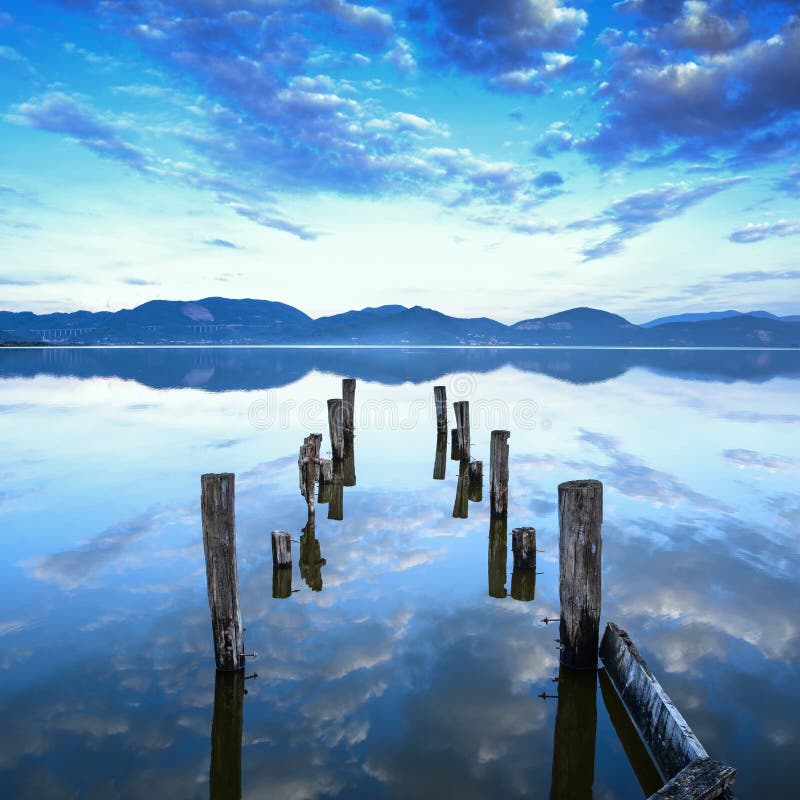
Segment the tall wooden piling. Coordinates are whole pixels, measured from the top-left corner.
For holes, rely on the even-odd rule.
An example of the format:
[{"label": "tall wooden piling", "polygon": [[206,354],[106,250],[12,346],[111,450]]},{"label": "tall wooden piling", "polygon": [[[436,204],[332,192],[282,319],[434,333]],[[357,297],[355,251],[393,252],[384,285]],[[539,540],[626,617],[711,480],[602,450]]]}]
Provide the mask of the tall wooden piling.
[{"label": "tall wooden piling", "polygon": [[559,575],[561,664],[572,669],[596,669],[598,660],[599,626],[601,607],[601,565],[602,551],[603,485],[598,480],[577,480],[560,484],[558,488],[560,573]]},{"label": "tall wooden piling", "polygon": [[532,527],[521,527],[512,530],[512,545],[514,569],[536,569],[536,529]]},{"label": "tall wooden piling", "polygon": [[327,400],[329,428],[333,460],[339,462],[344,461],[344,447],[345,443],[344,432],[343,401],[344,400],[337,398]]},{"label": "tall wooden piling", "polygon": [[352,433],[354,430],[354,407],[355,401],[356,379],[352,378],[346,378],[342,380],[342,395],[343,425],[344,431]]},{"label": "tall wooden piling", "polygon": [[242,669],[230,673],[216,672],[213,717],[211,733],[210,780],[209,794],[210,800],[228,800],[241,798],[241,760],[243,721],[243,706],[245,691],[245,677]]},{"label": "tall wooden piling", "polygon": [[239,602],[235,526],[235,476],[230,473],[201,475],[201,500],[203,539],[206,565],[207,587],[213,634],[217,669],[223,671],[236,671],[244,668],[244,644]]},{"label": "tall wooden piling", "polygon": [[469,461],[471,448],[470,435],[469,401],[458,401],[454,403],[454,413],[457,426],[459,454],[460,460],[465,461]]},{"label": "tall wooden piling", "polygon": [[433,480],[444,480],[446,476],[447,444],[447,437],[446,432],[439,432],[437,436],[433,476]]},{"label": "tall wooden piling", "polygon": [[437,424],[437,431],[441,434],[447,432],[447,411],[446,390],[446,386],[434,386],[434,394],[436,414]]},{"label": "tall wooden piling", "polygon": [[490,485],[491,515],[506,517],[508,509],[508,489],[509,471],[508,467],[509,449],[508,440],[511,432],[502,430],[496,430],[491,432],[490,457]]},{"label": "tall wooden piling", "polygon": [[273,566],[277,568],[291,568],[292,564],[291,547],[291,533],[284,531],[272,531],[271,537],[272,545]]}]

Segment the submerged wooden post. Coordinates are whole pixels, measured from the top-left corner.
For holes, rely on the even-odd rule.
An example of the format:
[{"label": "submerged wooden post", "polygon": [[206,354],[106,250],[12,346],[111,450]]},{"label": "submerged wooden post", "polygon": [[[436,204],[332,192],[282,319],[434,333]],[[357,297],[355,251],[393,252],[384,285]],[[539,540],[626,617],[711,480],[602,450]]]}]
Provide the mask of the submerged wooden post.
[{"label": "submerged wooden post", "polygon": [[445,433],[440,432],[437,437],[433,475],[433,480],[443,480],[446,476],[447,437]]},{"label": "submerged wooden post", "polygon": [[536,529],[532,527],[521,527],[512,530],[512,549],[515,569],[536,569]]},{"label": "submerged wooden post", "polygon": [[272,595],[274,599],[285,599],[290,597],[292,593],[292,570],[273,565],[273,591]]},{"label": "submerged wooden post", "polygon": [[329,428],[333,460],[339,462],[344,461],[344,436],[343,403],[342,399],[336,398],[327,400]]},{"label": "submerged wooden post", "polygon": [[343,503],[344,473],[343,464],[340,462],[333,464],[332,475],[332,481],[330,485],[330,489],[328,511],[328,519],[340,521],[343,520]]},{"label": "submerged wooden post", "polygon": [[461,460],[461,453],[459,444],[458,433],[457,429],[451,429],[451,454],[450,456],[451,460]]},{"label": "submerged wooden post", "polygon": [[344,431],[352,433],[354,430],[354,407],[355,399],[356,379],[352,378],[346,378],[342,380],[342,395],[343,401],[342,406],[343,414],[343,418],[342,422]]},{"label": "submerged wooden post", "polygon": [[239,602],[235,526],[235,476],[231,473],[205,474],[201,477],[201,500],[203,541],[205,556],[208,595],[215,649],[216,667],[222,671],[233,671],[244,669],[244,644]]},{"label": "submerged wooden post", "polygon": [[469,463],[469,500],[472,502],[482,502],[482,488],[483,466],[482,461],[474,461]]},{"label": "submerged wooden post", "polygon": [[291,548],[291,533],[284,531],[272,531],[271,537],[272,543],[273,566],[277,568],[291,568],[292,563]]},{"label": "submerged wooden post", "polygon": [[454,414],[456,419],[459,451],[459,456],[462,461],[469,461],[471,448],[470,435],[469,401],[458,401],[454,403]]},{"label": "submerged wooden post", "polygon": [[215,682],[214,705],[211,735],[210,780],[209,794],[210,800],[228,800],[241,798],[241,758],[243,723],[243,704],[245,692],[245,677],[242,669],[231,673],[217,672]]},{"label": "submerged wooden post", "polygon": [[459,471],[456,494],[453,511],[453,518],[465,519],[468,518],[469,488],[470,488],[469,479],[469,472],[466,464],[462,462]]},{"label": "submerged wooden post", "polygon": [[331,492],[331,488],[333,480],[333,465],[331,460],[327,459],[322,459],[320,463],[319,490],[317,501],[323,504],[330,502]]},{"label": "submerged wooden post", "polygon": [[572,669],[596,669],[598,660],[599,626],[601,607],[601,577],[603,498],[602,482],[595,480],[578,480],[563,483],[558,486],[560,572],[559,576],[561,664]]},{"label": "submerged wooden post", "polygon": [[491,432],[490,459],[490,483],[491,515],[506,517],[508,508],[508,486],[509,474],[508,465],[509,449],[508,440],[511,432],[502,430],[496,430]]},{"label": "submerged wooden post", "polygon": [[535,569],[523,569],[515,568],[512,573],[510,594],[513,599],[519,601],[529,602],[534,600],[536,581],[536,573]]},{"label": "submerged wooden post", "polygon": [[446,386],[434,386],[434,395],[436,412],[437,426],[438,433],[446,433],[447,429],[447,411],[446,390]]},{"label": "submerged wooden post", "polygon": [[356,486],[356,476],[354,454],[354,433],[345,429],[344,436],[343,482],[344,487],[349,487]]},{"label": "submerged wooden post", "polygon": [[323,585],[322,572],[321,568],[326,565],[326,559],[321,556],[320,542],[315,538],[315,524],[313,518],[309,519],[300,538],[299,568],[301,577],[312,591],[322,591]]}]

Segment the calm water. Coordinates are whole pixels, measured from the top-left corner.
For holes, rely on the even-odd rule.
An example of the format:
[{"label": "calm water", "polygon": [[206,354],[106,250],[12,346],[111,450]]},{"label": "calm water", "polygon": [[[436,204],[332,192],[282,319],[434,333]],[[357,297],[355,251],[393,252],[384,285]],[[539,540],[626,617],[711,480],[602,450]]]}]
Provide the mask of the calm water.
[{"label": "calm water", "polygon": [[[557,627],[540,621],[558,615],[556,485],[567,478],[592,477],[605,481],[604,616],[625,626],[712,756],[738,767],[737,797],[795,796],[800,738],[800,352],[133,349],[129,350],[26,350],[0,352],[0,586],[0,794],[5,797],[239,797],[286,798],[643,798],[656,782],[605,687],[584,680],[552,682],[558,674]],[[445,480],[432,480],[436,443],[432,384],[445,383],[449,400],[471,400],[474,457],[487,461],[490,429],[511,430],[510,528],[530,524],[539,530],[539,562],[532,602],[530,592],[489,543],[488,485],[465,519],[453,518],[458,463],[447,459]],[[323,567],[306,539],[302,575],[295,543],[291,596],[274,600],[269,531],[283,528],[299,539],[307,518],[297,479],[297,448],[310,431],[327,432],[323,402],[340,393],[342,376],[358,377],[354,485],[344,488],[341,522],[318,509],[315,532]],[[235,471],[241,601],[247,651],[258,651],[246,688],[215,678],[199,519],[199,475],[208,471]]]}]

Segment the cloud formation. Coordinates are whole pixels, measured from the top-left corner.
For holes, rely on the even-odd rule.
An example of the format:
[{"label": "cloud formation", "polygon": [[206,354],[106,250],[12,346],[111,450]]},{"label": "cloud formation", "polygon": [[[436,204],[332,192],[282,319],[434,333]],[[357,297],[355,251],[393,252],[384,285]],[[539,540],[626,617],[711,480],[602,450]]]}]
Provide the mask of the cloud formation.
[{"label": "cloud formation", "polygon": [[748,223],[745,227],[732,232],[729,237],[730,241],[741,244],[758,242],[771,237],[784,237],[800,235],[800,219],[793,220],[780,220],[774,223]]}]

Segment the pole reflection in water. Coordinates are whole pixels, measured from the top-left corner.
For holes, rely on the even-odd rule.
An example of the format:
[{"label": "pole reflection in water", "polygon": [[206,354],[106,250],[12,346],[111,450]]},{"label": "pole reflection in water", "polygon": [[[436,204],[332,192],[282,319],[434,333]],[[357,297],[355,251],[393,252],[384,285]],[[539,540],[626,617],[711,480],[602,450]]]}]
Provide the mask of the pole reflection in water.
[{"label": "pole reflection in water", "polygon": [[488,554],[488,584],[490,597],[502,599],[507,597],[506,583],[507,575],[507,521],[505,517],[490,519]]},{"label": "pole reflection in water", "polygon": [[596,693],[597,675],[595,670],[576,671],[560,666],[558,685],[558,706],[555,724],[553,761],[550,800],[593,800],[594,764],[597,723]]},{"label": "pole reflection in water", "polygon": [[243,718],[243,705],[245,690],[245,676],[243,670],[229,672],[216,671],[214,707],[211,735],[210,782],[210,800],[241,800],[241,761]]},{"label": "pole reflection in water", "polygon": [[332,481],[330,488],[328,507],[328,519],[335,520],[343,520],[343,503],[344,473],[343,464],[340,462],[334,462],[333,467]]},{"label": "pole reflection in water", "polygon": [[299,567],[301,576],[311,590],[316,591],[321,591],[323,586],[322,573],[321,568],[326,565],[326,559],[321,557],[320,543],[315,536],[315,526],[313,517],[309,519],[300,538],[300,546]]},{"label": "pole reflection in water", "polygon": [[527,569],[515,568],[512,573],[511,584],[511,597],[516,600],[528,602],[533,600],[535,595],[536,575],[535,569]]},{"label": "pole reflection in water", "polygon": [[599,680],[602,697],[609,717],[642,789],[644,796],[649,797],[660,789],[666,780],[659,772],[639,734],[632,722],[628,713],[614,688],[604,669],[599,671]]},{"label": "pole reflection in water", "polygon": [[458,475],[456,496],[453,511],[453,518],[464,519],[468,518],[469,488],[469,478],[468,463],[461,462]]},{"label": "pole reflection in water", "polygon": [[447,448],[447,433],[439,433],[437,437],[435,458],[433,472],[433,480],[444,480],[446,476]]}]

